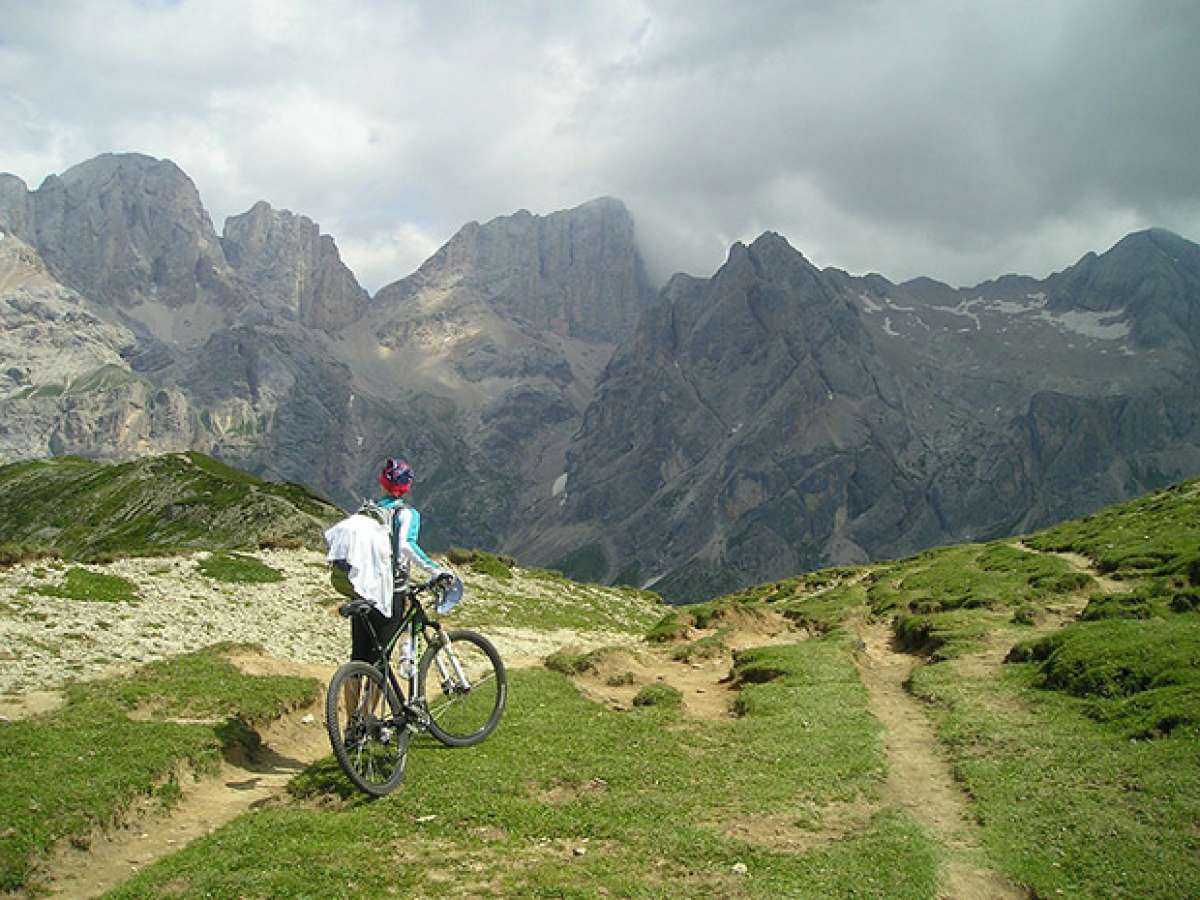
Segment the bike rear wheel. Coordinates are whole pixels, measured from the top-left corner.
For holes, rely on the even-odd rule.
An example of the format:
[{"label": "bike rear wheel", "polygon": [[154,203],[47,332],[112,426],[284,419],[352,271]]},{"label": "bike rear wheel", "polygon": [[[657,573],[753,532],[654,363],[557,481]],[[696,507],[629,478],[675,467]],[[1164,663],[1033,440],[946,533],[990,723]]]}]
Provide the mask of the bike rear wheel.
[{"label": "bike rear wheel", "polygon": [[361,790],[374,796],[382,796],[392,791],[403,778],[411,735],[407,727],[402,705],[378,668],[365,662],[354,661],[340,667],[331,680],[326,698],[326,727],[335,757],[351,782]]},{"label": "bike rear wheel", "polygon": [[472,746],[485,739],[498,725],[506,703],[507,679],[505,668],[496,649],[487,639],[472,631],[458,629],[445,632],[440,639],[431,643],[422,657],[418,669],[418,696],[424,698],[429,716],[429,731],[439,742],[454,747]]}]

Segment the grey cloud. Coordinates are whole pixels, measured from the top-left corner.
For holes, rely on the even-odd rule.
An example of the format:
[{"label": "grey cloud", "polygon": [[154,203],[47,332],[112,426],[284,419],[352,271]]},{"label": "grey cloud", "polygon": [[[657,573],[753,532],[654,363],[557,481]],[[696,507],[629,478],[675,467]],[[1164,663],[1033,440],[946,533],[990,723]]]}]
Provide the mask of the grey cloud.
[{"label": "grey cloud", "polygon": [[1121,230],[1155,223],[1200,238],[1200,172],[1193,160],[1200,138],[1200,5],[1181,2],[821,2],[719,2],[359,4],[226,2],[80,3],[48,13],[29,3],[9,7],[0,59],[0,170],[11,169],[31,182],[101,151],[132,149],[172,158],[194,177],[217,222],[262,198],[313,217],[350,248],[375,248],[350,261],[371,289],[408,272],[426,250],[465,222],[528,208],[543,213],[607,193],[629,203],[657,275],[680,269],[706,274],[722,262],[728,243],[771,227],[820,264],[905,278],[921,273],[966,284],[1019,268],[1041,275],[1121,237]]}]

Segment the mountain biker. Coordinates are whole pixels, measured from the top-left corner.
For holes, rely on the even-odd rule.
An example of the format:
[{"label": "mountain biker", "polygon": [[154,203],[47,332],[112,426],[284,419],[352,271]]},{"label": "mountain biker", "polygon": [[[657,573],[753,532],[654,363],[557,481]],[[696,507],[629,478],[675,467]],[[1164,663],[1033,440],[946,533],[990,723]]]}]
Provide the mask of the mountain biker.
[{"label": "mountain biker", "polygon": [[[453,573],[435,563],[419,545],[420,513],[403,500],[412,487],[415,474],[410,464],[402,458],[387,458],[379,476],[379,483],[387,495],[375,504],[390,513],[391,526],[390,531],[395,588],[401,587],[407,579],[412,563],[426,570],[433,576],[446,582],[453,581]],[[372,609],[368,617],[382,645],[386,647],[400,626],[405,612],[403,604],[392,602],[390,610]],[[361,618],[356,616],[352,620],[352,660],[374,661],[373,643],[370,634]]]}]

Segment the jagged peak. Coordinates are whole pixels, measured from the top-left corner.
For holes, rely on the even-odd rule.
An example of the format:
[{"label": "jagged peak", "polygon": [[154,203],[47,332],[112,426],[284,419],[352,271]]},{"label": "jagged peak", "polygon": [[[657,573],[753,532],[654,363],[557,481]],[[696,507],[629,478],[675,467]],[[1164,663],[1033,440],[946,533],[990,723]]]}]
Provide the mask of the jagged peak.
[{"label": "jagged peak", "polygon": [[1158,226],[1127,234],[1100,258],[1135,256],[1161,252],[1174,259],[1181,254],[1200,254],[1200,246],[1167,229]]},{"label": "jagged peak", "polygon": [[28,186],[24,180],[14,174],[6,172],[0,172],[0,191],[21,191],[28,192]]},{"label": "jagged peak", "polygon": [[130,152],[128,153],[105,153],[71,167],[58,176],[50,175],[43,184],[57,180],[67,185],[97,182],[121,173],[141,174],[157,170],[167,172],[191,184],[191,179],[179,166],[169,159],[160,159],[140,153]]},{"label": "jagged peak", "polygon": [[773,231],[765,231],[748,245],[738,240],[731,245],[726,262],[722,269],[729,267],[736,267],[747,262],[752,265],[761,273],[763,264],[769,267],[777,265],[799,264],[815,270],[810,261],[781,234]]},{"label": "jagged peak", "polygon": [[282,223],[289,226],[296,225],[307,228],[319,230],[318,224],[309,217],[285,208],[274,208],[267,200],[258,200],[246,212],[236,215],[227,217],[224,226],[224,234],[228,237],[232,231],[249,224],[263,225],[267,223]]},{"label": "jagged peak", "polygon": [[761,249],[769,247],[784,247],[795,250],[785,236],[775,231],[768,230],[764,232],[751,243],[750,249]]}]

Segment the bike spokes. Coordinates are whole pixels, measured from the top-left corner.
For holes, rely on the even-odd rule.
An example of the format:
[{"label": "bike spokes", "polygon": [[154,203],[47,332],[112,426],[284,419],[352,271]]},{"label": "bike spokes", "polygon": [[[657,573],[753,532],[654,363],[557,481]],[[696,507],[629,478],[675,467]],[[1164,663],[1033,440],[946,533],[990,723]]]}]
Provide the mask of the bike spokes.
[{"label": "bike spokes", "polygon": [[326,723],[336,757],[349,778],[362,790],[377,796],[386,794],[399,783],[405,767],[410,736],[402,710],[391,691],[387,690],[378,669],[362,663],[352,663],[339,669],[335,675],[327,697]]},{"label": "bike spokes", "polygon": [[504,680],[501,668],[483,644],[459,638],[437,650],[427,671],[424,685],[426,703],[435,737],[456,745],[466,745],[482,739],[493,727],[504,700]]}]

